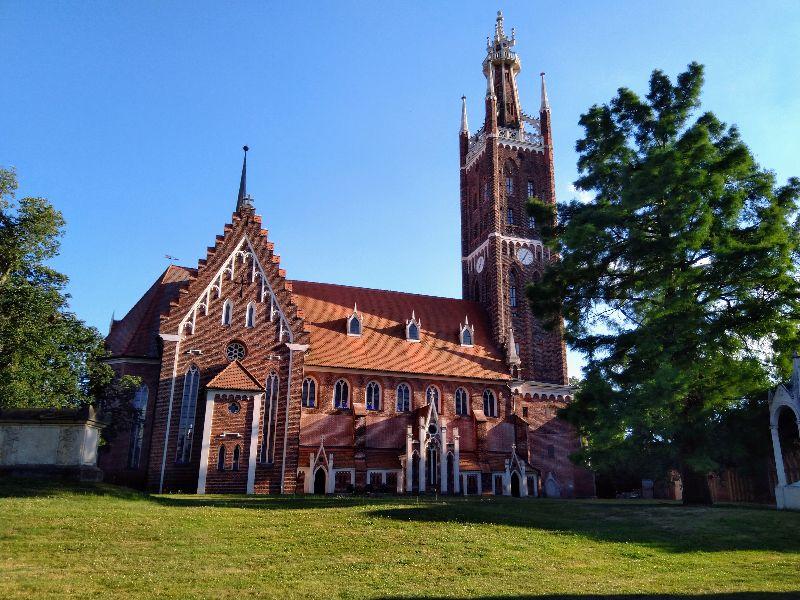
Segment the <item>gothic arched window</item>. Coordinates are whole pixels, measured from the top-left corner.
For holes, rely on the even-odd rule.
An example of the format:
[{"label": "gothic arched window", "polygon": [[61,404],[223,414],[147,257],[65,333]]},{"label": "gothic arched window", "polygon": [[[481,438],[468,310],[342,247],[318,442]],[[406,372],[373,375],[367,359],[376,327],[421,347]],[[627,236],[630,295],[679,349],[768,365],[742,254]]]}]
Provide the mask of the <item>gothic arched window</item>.
[{"label": "gothic arched window", "polygon": [[438,413],[440,409],[439,401],[440,395],[438,388],[432,385],[426,389],[426,401],[427,405],[434,404]]},{"label": "gothic arched window", "polygon": [[246,327],[251,328],[255,327],[256,309],[255,304],[251,302],[248,304],[246,314]]},{"label": "gothic arched window", "polygon": [[411,402],[410,401],[411,395],[409,385],[402,383],[397,387],[396,394],[396,408],[397,412],[406,412],[410,411]]},{"label": "gothic arched window", "polygon": [[239,471],[239,465],[241,449],[240,445],[236,445],[233,452],[232,461],[232,471]]},{"label": "gothic arched window", "polygon": [[349,406],[349,384],[343,379],[339,379],[334,386],[334,409],[347,409]]},{"label": "gothic arched window", "polygon": [[227,326],[231,325],[232,318],[232,314],[233,304],[228,298],[223,305],[222,318],[222,325]]},{"label": "gothic arched window", "polygon": [[351,336],[360,336],[362,333],[362,319],[357,311],[357,307],[358,306],[354,305],[354,309],[352,314],[348,317],[347,324],[347,334]]},{"label": "gothic arched window", "polygon": [[377,382],[372,381],[367,384],[366,391],[366,409],[376,411],[380,410],[380,404],[381,388]]},{"label": "gothic arched window", "polygon": [[217,469],[219,472],[225,470],[226,452],[225,445],[221,445],[218,452]]},{"label": "gothic arched window", "polygon": [[264,437],[262,443],[261,458],[262,462],[272,463],[274,460],[275,440],[277,424],[277,411],[279,388],[279,379],[277,374],[273,371],[268,376],[266,381],[265,390],[264,424],[263,427]]},{"label": "gothic arched window", "polygon": [[316,383],[314,379],[308,377],[304,379],[302,386],[302,406],[308,408],[314,408],[316,405]]},{"label": "gothic arched window", "polygon": [[483,393],[483,404],[484,412],[485,416],[490,417],[497,417],[497,409],[495,397],[492,391],[487,388]]},{"label": "gothic arched window", "polygon": [[457,415],[468,415],[468,398],[467,391],[460,387],[456,389],[455,396],[455,411]]},{"label": "gothic arched window", "polygon": [[189,461],[191,455],[197,396],[198,395],[200,374],[198,368],[192,364],[185,374],[178,431],[176,462],[184,463]]},{"label": "gothic arched window", "polygon": [[511,308],[517,308],[517,287],[518,283],[516,274],[512,271],[509,276],[509,304]]},{"label": "gothic arched window", "polygon": [[131,429],[128,462],[128,468],[135,469],[139,467],[143,442],[145,418],[149,392],[149,388],[143,384],[136,391],[132,404],[134,414],[134,418]]}]

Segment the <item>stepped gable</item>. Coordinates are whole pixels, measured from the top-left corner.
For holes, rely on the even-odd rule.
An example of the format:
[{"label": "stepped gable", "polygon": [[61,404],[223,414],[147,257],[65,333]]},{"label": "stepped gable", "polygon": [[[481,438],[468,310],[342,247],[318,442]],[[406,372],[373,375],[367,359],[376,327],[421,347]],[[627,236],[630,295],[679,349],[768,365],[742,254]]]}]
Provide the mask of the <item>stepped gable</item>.
[{"label": "stepped gable", "polygon": [[197,274],[195,269],[170,264],[149,289],[121,320],[113,320],[106,341],[106,348],[116,357],[157,358],[159,355],[158,339],[160,316],[167,312],[170,303],[178,297],[180,291]]},{"label": "stepped gable", "polygon": [[[305,366],[336,367],[390,372],[498,380],[510,380],[503,354],[493,343],[488,317],[484,309],[476,302],[457,299],[303,281],[292,281],[293,299],[303,312],[310,337],[310,347],[305,358]],[[360,337],[348,336],[346,330],[347,318],[352,314],[355,303],[363,320],[363,331]],[[474,328],[474,345],[470,347],[460,346],[459,327],[466,315]],[[417,343],[405,339],[406,321],[412,317],[412,311],[421,322],[421,340]]]},{"label": "stepped gable", "polygon": [[[201,311],[196,304],[201,303],[211,285],[221,277],[219,271],[235,253],[252,251],[266,274],[269,286],[274,292],[276,301],[286,315],[287,325],[294,334],[295,342],[301,343],[305,337],[302,313],[292,301],[292,287],[290,282],[286,280],[286,271],[280,267],[280,256],[274,252],[274,243],[268,240],[268,231],[262,228],[262,217],[254,213],[253,207],[244,207],[240,213],[233,213],[232,222],[225,225],[223,234],[216,236],[215,245],[207,248],[206,258],[200,259],[196,271],[189,284],[180,290],[177,297],[169,303],[169,311],[162,319],[161,333],[174,334],[178,333],[182,323],[187,327],[187,318],[195,311]],[[269,302],[268,296],[262,301]]]},{"label": "stepped gable", "polygon": [[245,391],[263,391],[264,387],[259,382],[257,378],[245,368],[239,360],[230,363],[207,384],[207,388],[211,389]]}]

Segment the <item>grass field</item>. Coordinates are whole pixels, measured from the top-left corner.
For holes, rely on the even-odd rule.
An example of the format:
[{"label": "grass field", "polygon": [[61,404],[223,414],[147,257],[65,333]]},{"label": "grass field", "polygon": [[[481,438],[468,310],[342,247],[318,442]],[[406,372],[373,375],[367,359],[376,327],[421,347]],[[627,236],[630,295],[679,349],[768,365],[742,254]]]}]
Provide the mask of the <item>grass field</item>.
[{"label": "grass field", "polygon": [[539,596],[559,598],[660,594],[668,598],[723,594],[715,597],[800,597],[789,592],[800,590],[800,514],[741,507],[688,508],[668,503],[633,501],[565,501],[501,498],[470,499],[342,498],[147,496],[109,486],[61,488],[10,480],[0,482],[0,598],[199,598],[300,597],[318,598],[447,597],[472,598]]}]

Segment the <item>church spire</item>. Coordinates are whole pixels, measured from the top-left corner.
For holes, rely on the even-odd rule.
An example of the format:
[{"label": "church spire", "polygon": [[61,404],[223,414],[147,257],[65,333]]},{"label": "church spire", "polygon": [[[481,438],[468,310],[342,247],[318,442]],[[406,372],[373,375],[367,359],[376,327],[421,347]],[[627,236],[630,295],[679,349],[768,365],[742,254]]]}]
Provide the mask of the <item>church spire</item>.
[{"label": "church spire", "polygon": [[545,72],[540,72],[541,80],[541,103],[540,110],[541,112],[550,111],[549,98],[548,100],[545,78]]},{"label": "church spire", "polygon": [[247,194],[246,187],[246,169],[247,165],[246,161],[247,153],[250,148],[247,145],[243,146],[244,156],[239,189],[236,207],[236,212],[240,212],[242,208],[250,205],[250,198]]},{"label": "church spire", "polygon": [[461,128],[460,132],[468,135],[469,133],[468,122],[467,117],[466,96],[462,96],[462,107],[461,124]]}]

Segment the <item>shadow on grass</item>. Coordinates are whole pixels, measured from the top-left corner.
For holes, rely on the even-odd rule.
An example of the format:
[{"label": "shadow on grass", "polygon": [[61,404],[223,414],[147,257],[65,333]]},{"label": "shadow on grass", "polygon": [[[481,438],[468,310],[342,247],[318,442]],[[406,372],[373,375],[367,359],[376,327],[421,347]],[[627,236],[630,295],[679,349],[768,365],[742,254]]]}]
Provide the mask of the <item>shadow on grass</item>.
[{"label": "shadow on grass", "polygon": [[[512,598],[524,600],[643,600],[753,600],[761,599],[774,600],[797,600],[800,596],[800,592],[733,592],[731,593],[692,594],[657,594],[653,595],[647,594],[589,594],[585,595],[571,594],[564,594],[497,596],[475,596],[467,597],[473,600],[508,600]],[[381,600],[400,600],[403,596],[390,596],[381,598]],[[445,600],[445,597],[425,597],[429,600]],[[453,600],[452,596],[447,599]],[[467,600],[466,596],[463,600]]]},{"label": "shadow on grass", "polygon": [[33,477],[6,477],[0,480],[0,498],[45,497],[70,494],[101,496],[125,499],[148,499],[147,494],[128,488],[107,484],[86,482],[88,483],[65,482],[57,479],[45,479]]},{"label": "shadow on grass", "polygon": [[491,525],[540,530],[562,535],[575,535],[598,542],[636,543],[671,552],[758,550],[800,554],[800,538],[794,534],[800,529],[800,514],[747,506],[686,507],[670,502],[557,500],[500,498],[495,497],[445,498],[402,496],[369,497],[361,496],[245,496],[149,495],[122,487],[102,484],[68,485],[58,482],[6,478],[0,482],[0,498],[83,494],[152,502],[165,507],[270,510],[299,510],[359,508],[365,517],[410,522]]},{"label": "shadow on grass", "polygon": [[367,514],[372,517],[415,522],[486,524],[534,529],[565,535],[578,535],[595,541],[618,543],[638,543],[671,552],[758,550],[792,553],[800,553],[800,539],[794,533],[800,529],[800,514],[759,508],[737,507],[686,507],[673,503],[617,502],[497,499],[493,501],[427,503],[416,507],[376,507]]}]

